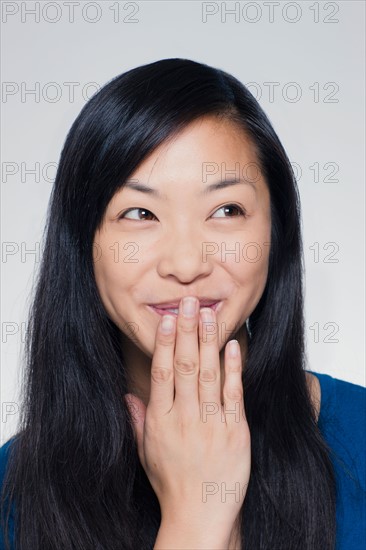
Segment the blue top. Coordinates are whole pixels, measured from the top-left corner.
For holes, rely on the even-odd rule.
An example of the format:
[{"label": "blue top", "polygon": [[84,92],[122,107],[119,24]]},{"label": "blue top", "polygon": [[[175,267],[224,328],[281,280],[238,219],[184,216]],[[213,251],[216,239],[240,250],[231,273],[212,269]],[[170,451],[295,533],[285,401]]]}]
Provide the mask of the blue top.
[{"label": "blue top", "polygon": [[[321,404],[318,425],[325,439],[330,447],[344,463],[345,469],[340,461],[332,457],[336,475],[338,491],[336,509],[337,535],[336,550],[366,550],[366,388],[358,385],[334,378],[329,375],[309,371],[319,379],[321,390]],[[13,437],[0,448],[0,487],[2,487],[9,446]],[[0,530],[0,550],[4,550],[3,532]],[[344,470],[349,470],[350,476]]]}]

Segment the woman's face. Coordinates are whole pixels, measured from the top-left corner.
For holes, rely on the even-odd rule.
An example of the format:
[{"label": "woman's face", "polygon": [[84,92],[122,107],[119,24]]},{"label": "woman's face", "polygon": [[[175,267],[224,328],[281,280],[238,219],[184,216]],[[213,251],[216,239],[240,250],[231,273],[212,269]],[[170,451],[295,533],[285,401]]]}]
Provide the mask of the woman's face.
[{"label": "woman's face", "polygon": [[[151,153],[138,167],[127,182],[133,185],[139,184],[152,190],[143,192],[126,185],[117,192],[107,207],[102,226],[95,234],[94,249],[94,266],[96,281],[101,298],[108,314],[124,335],[149,357],[153,356],[156,330],[161,317],[150,305],[176,301],[185,296],[192,295],[220,303],[216,312],[220,351],[251,314],[261,298],[267,280],[271,225],[269,191],[260,170],[253,146],[242,130],[231,122],[211,117],[205,117],[190,124],[172,141],[164,143]],[[215,188],[210,186],[226,180],[240,180],[240,183]]]}]

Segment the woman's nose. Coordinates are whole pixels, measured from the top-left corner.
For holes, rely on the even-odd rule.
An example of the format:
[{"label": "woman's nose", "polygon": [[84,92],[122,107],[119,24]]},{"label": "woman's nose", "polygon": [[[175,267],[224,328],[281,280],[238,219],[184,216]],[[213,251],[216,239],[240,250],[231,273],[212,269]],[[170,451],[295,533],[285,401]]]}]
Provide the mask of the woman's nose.
[{"label": "woman's nose", "polygon": [[168,243],[166,243],[163,249],[159,260],[158,271],[162,277],[173,276],[185,283],[192,281],[198,277],[208,275],[212,270],[212,257],[207,254],[207,243],[200,239],[187,234],[180,236],[172,235]]}]

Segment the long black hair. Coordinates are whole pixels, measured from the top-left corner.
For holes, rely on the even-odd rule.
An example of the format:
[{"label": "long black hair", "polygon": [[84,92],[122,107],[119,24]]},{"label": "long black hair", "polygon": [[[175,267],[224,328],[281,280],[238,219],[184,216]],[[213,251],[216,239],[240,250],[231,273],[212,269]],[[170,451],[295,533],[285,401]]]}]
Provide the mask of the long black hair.
[{"label": "long black hair", "polygon": [[109,318],[98,293],[93,270],[93,242],[109,201],[150,152],[195,120],[206,115],[223,117],[240,125],[255,146],[259,164],[269,190],[272,222],[268,277],[262,297],[248,320],[250,336],[243,378],[246,414],[251,434],[251,477],[240,515],[242,549],[333,550],[335,543],[335,477],[328,447],[317,425],[316,414],[306,380],[303,305],[303,258],[299,196],[295,177],[286,153],[267,116],[247,88],[236,78],[221,70],[189,59],[173,58],[156,61],[128,71],[111,80],[88,101],[69,130],[62,152],[48,208],[41,262],[28,320],[20,427],[14,439],[4,485],[9,507],[14,506],[16,550],[152,550],[161,520],[159,503],[138,458],[131,419],[123,397],[129,389],[119,328]]}]

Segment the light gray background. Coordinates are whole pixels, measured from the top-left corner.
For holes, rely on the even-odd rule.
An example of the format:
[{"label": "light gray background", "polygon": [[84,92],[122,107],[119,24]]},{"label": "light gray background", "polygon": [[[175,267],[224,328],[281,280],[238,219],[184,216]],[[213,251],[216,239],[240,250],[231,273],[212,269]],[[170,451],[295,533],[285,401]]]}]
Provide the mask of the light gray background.
[{"label": "light gray background", "polygon": [[[292,162],[300,168],[299,186],[302,200],[303,232],[306,266],[306,329],[308,369],[365,386],[364,309],[365,53],[365,6],[362,1],[328,2],[212,2],[208,8],[216,12],[203,21],[204,3],[198,2],[75,2],[74,21],[70,22],[70,10],[64,2],[40,2],[38,10],[35,2],[2,2],[2,201],[1,314],[2,318],[1,383],[1,444],[17,431],[19,391],[25,324],[32,280],[41,255],[25,253],[40,246],[46,211],[55,171],[51,163],[57,164],[67,132],[89,96],[97,89],[88,83],[102,85],[115,76],[142,64],[170,57],[186,57],[226,70],[247,85],[269,116]],[[39,182],[28,170],[36,167],[39,162]],[[25,92],[38,86],[39,98]],[[69,96],[70,82],[79,83],[74,88],[74,97]],[[270,82],[276,83],[273,98],[269,96]],[[225,14],[225,10],[237,8],[236,15]],[[297,89],[301,94],[298,101],[293,101]],[[319,181],[313,176],[319,165]],[[332,175],[334,165],[338,171]]]}]

